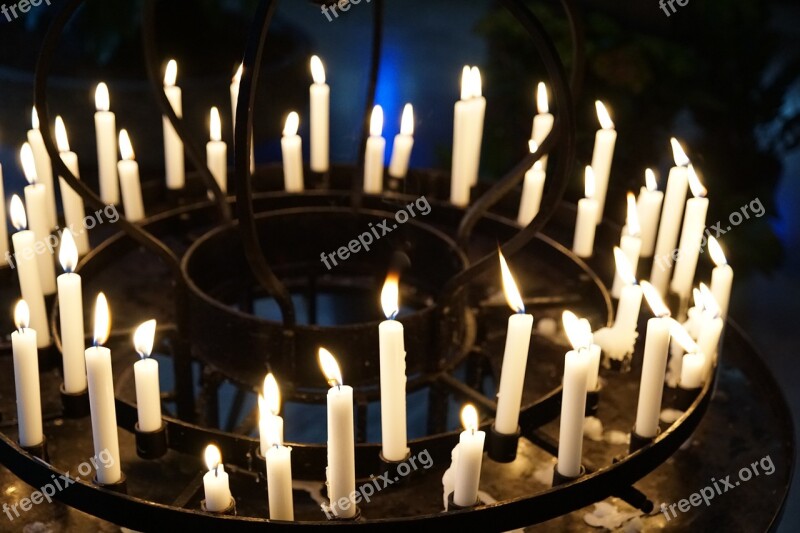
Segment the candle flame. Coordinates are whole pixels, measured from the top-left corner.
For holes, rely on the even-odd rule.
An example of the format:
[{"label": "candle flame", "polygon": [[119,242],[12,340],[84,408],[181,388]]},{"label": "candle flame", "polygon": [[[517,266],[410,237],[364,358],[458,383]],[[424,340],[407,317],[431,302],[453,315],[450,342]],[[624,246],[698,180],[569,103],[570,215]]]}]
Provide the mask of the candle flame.
[{"label": "candle flame", "polygon": [[718,241],[715,237],[711,236],[709,239],[709,244],[708,244],[711,257],[714,262],[716,266],[723,266],[728,264],[727,259],[725,255],[721,246]]},{"label": "candle flame", "polygon": [[35,106],[33,107],[32,108],[31,117],[31,121],[32,129],[37,130],[40,128],[40,122],[38,114],[38,112]]},{"label": "candle flame", "polygon": [[327,349],[320,347],[318,354],[319,363],[328,383],[332,387],[337,386],[341,386],[343,382],[340,368],[334,356]]},{"label": "candle flame", "polygon": [[503,288],[506,300],[511,309],[518,313],[525,313],[525,308],[524,303],[518,288],[518,286],[509,268],[505,258],[501,251],[498,249],[502,279]]},{"label": "candle flame", "polygon": [[642,281],[641,285],[646,301],[656,317],[662,318],[670,316],[670,311],[664,302],[659,292],[653,285],[646,281]]},{"label": "candle flame", "polygon": [[620,277],[626,285],[635,285],[637,282],[633,268],[627,257],[619,247],[614,247],[614,254],[616,270]]},{"label": "candle flame", "polygon": [[30,324],[30,311],[29,307],[27,303],[24,299],[20,299],[17,303],[14,310],[14,319],[17,329],[22,330],[28,328]]},{"label": "candle flame", "polygon": [[544,114],[549,113],[549,106],[547,88],[543,82],[539,82],[537,86],[537,109],[539,114]]},{"label": "candle flame", "polygon": [[472,72],[470,66],[464,66],[462,70],[461,83],[461,100],[469,100],[473,96],[471,92],[472,88],[471,83]]},{"label": "candle flame", "polygon": [[383,312],[387,319],[394,320],[399,312],[399,275],[395,272],[390,272],[387,276],[381,292],[381,301]]},{"label": "candle flame", "polygon": [[482,79],[480,71],[476,65],[471,68],[471,93],[473,98],[477,98],[482,97]]},{"label": "candle flame", "polygon": [[56,116],[55,121],[55,133],[56,137],[57,145],[59,152],[69,152],[70,148],[66,128],[63,120],[61,116]]},{"label": "candle flame", "polygon": [[382,107],[380,105],[376,105],[373,109],[371,116],[370,125],[370,135],[374,137],[380,137],[382,134],[383,125],[384,121],[384,115]]},{"label": "candle flame", "polygon": [[636,200],[635,195],[631,192],[627,192],[627,219],[626,221],[627,231],[629,235],[635,237],[640,235],[641,231]]},{"label": "candle flame", "polygon": [[597,116],[601,126],[605,130],[609,130],[614,129],[614,124],[611,118],[605,105],[599,99],[595,103]]},{"label": "candle flame", "polygon": [[592,343],[592,333],[588,320],[584,319],[579,319],[572,311],[566,310],[562,312],[562,323],[568,339],[574,350],[581,350],[589,348]]},{"label": "candle flame", "polygon": [[703,308],[703,304],[702,293],[701,293],[699,288],[693,288],[692,291],[693,298],[694,304],[696,308],[702,310]]},{"label": "candle flame", "polygon": [[682,324],[673,318],[669,318],[670,324],[670,334],[675,341],[688,353],[699,353],[699,347]]},{"label": "candle flame", "polygon": [[32,185],[36,183],[38,179],[35,166],[35,161],[31,146],[27,142],[22,145],[20,152],[20,158],[24,174],[28,182]]},{"label": "candle flame", "polygon": [[715,297],[708,287],[705,283],[700,283],[700,290],[702,303],[705,310],[710,313],[713,317],[717,317],[721,315],[721,310],[719,305]]},{"label": "candle flame", "polygon": [[164,80],[164,86],[169,87],[175,86],[177,79],[177,72],[178,68],[177,63],[174,59],[170,59],[167,64],[165,71]]},{"label": "candle flame", "polygon": [[264,379],[263,388],[263,396],[261,396],[263,403],[262,416],[268,412],[275,416],[279,415],[281,403],[281,393],[277,381],[272,373],[268,373]]},{"label": "candle flame", "polygon": [[12,197],[10,204],[10,216],[13,226],[19,231],[27,228],[27,218],[24,205],[21,199],[18,195],[14,194]]},{"label": "candle flame", "polygon": [[126,129],[121,129],[119,133],[119,147],[122,159],[127,161],[134,160],[135,155],[129,135]]},{"label": "candle flame", "polygon": [[701,182],[693,166],[690,163],[688,166],[688,179],[690,188],[694,197],[697,198],[705,198],[707,194],[707,190]]},{"label": "candle flame", "polygon": [[313,55],[310,60],[310,67],[314,83],[319,84],[326,84],[326,74],[324,66],[321,60],[317,55]]},{"label": "candle flame", "polygon": [[476,408],[471,404],[467,404],[462,408],[460,416],[462,424],[465,430],[469,431],[474,432],[478,429],[478,421],[479,423],[478,414]]},{"label": "candle flame", "polygon": [[411,103],[407,103],[404,107],[401,120],[400,134],[410,136],[414,134],[414,118],[413,107]]},{"label": "candle flame", "polygon": [[652,169],[648,168],[645,171],[645,179],[646,189],[650,192],[655,192],[658,186],[656,176]]},{"label": "candle flame", "polygon": [[220,142],[222,138],[221,127],[221,120],[219,111],[217,107],[213,106],[210,111],[210,137],[211,141],[216,142]]},{"label": "candle flame", "polygon": [[97,296],[96,301],[94,317],[94,342],[95,346],[101,346],[107,341],[110,331],[110,313],[106,297],[101,291]]},{"label": "candle flame", "polygon": [[240,63],[240,64],[234,75],[232,79],[232,83],[236,85],[239,85],[241,81],[241,78],[243,74],[243,63]]},{"label": "candle flame", "polygon": [[205,462],[208,469],[210,471],[214,470],[221,464],[222,460],[221,453],[219,449],[216,445],[210,444],[205,448],[204,456]]},{"label": "candle flame", "polygon": [[297,112],[292,111],[288,115],[286,119],[285,124],[283,131],[283,136],[294,136],[297,134],[299,127],[299,116]]},{"label": "candle flame", "polygon": [[142,359],[144,359],[150,356],[152,352],[154,344],[154,338],[156,330],[157,321],[154,318],[139,325],[135,331],[133,338],[135,349]]},{"label": "candle flame", "polygon": [[106,112],[110,110],[110,98],[109,91],[107,86],[104,82],[100,82],[96,88],[95,94],[96,110]]},{"label": "candle flame", "polygon": [[672,147],[674,160],[676,166],[680,166],[684,167],[689,165],[690,161],[683,148],[679,141],[674,137],[670,139],[670,141]]},{"label": "candle flame", "polygon": [[594,197],[596,190],[596,180],[594,172],[591,166],[585,166],[585,196],[587,199],[591,199]]},{"label": "candle flame", "polygon": [[537,142],[532,139],[528,141],[529,148],[529,152],[532,153],[536,153],[538,150],[539,146]]},{"label": "candle flame", "polygon": [[64,271],[70,273],[74,271],[77,265],[78,259],[78,252],[74,238],[70,229],[66,228],[63,232],[59,252],[59,261]]}]

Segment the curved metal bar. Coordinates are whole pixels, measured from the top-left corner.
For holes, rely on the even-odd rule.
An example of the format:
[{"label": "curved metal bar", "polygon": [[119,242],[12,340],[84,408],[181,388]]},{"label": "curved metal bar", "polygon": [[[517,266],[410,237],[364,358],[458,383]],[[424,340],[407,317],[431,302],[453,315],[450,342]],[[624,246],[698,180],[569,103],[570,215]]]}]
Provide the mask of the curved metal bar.
[{"label": "curved metal bar", "polygon": [[237,104],[235,137],[234,141],[237,209],[240,230],[247,260],[254,276],[263,289],[274,297],[281,311],[284,325],[288,327],[294,326],[296,322],[295,309],[289,292],[283,283],[276,276],[266,261],[259,240],[252,200],[253,192],[249,169],[252,138],[251,133],[253,126],[253,110],[261,61],[270,23],[277,5],[277,0],[262,0],[255,15],[253,25],[243,61],[243,70]]},{"label": "curved metal bar", "polygon": [[574,4],[574,0],[560,0],[569,25],[571,41],[572,41],[572,66],[570,74],[570,85],[573,97],[575,97],[581,93],[585,68],[585,44],[583,25],[579,13]]}]

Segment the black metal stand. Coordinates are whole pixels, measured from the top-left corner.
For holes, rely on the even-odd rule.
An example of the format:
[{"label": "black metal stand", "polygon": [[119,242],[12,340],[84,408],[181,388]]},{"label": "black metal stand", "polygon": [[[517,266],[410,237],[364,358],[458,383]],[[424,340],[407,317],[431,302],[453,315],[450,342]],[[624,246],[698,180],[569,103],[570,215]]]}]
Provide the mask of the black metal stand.
[{"label": "black metal stand", "polygon": [[512,434],[504,434],[497,431],[493,425],[490,430],[487,445],[488,456],[494,461],[502,463],[508,463],[513,462],[516,458],[519,439],[521,433],[521,429],[518,425],[516,432]]},{"label": "black metal stand", "polygon": [[448,495],[448,511],[455,511],[467,509],[471,509],[477,507],[482,504],[478,498],[473,505],[469,506],[461,506],[454,503],[454,491]]},{"label": "black metal stand", "polygon": [[355,514],[351,517],[341,517],[334,514],[330,508],[326,506],[326,507],[329,510],[325,512],[329,522],[354,522],[362,520],[361,508],[354,504],[355,510]]},{"label": "black metal stand", "polygon": [[90,415],[90,406],[88,393],[88,389],[78,393],[69,393],[65,391],[62,383],[60,390],[60,395],[63,409],[62,413],[65,418],[74,419],[80,419]]},{"label": "black metal stand", "polygon": [[139,457],[150,460],[157,459],[165,455],[168,451],[167,432],[167,426],[163,422],[161,426],[158,430],[151,432],[141,432],[137,422],[135,429],[136,450]]},{"label": "black metal stand", "polygon": [[385,458],[381,452],[380,457],[380,464],[381,470],[378,474],[386,476],[394,483],[390,487],[407,484],[409,480],[413,478],[415,473],[420,470],[416,465],[412,466],[409,461],[411,457],[410,450],[405,457],[399,461],[390,461]]},{"label": "black metal stand", "polygon": [[686,411],[694,402],[702,390],[700,388],[694,389],[685,389],[679,386],[672,390],[671,397],[671,406],[676,409],[682,411]]},{"label": "black metal stand", "polygon": [[49,455],[47,449],[47,440],[44,436],[42,442],[36,445],[32,446],[21,446],[27,453],[44,461],[49,463]]},{"label": "black metal stand", "polygon": [[557,462],[554,466],[552,486],[554,487],[565,484],[570,483],[584,476],[586,472],[585,468],[582,464],[581,466],[579,475],[575,477],[571,477],[562,475],[558,470],[558,465]]},{"label": "black metal stand", "polygon": [[602,389],[602,386],[598,385],[598,388],[594,391],[589,391],[587,394],[586,407],[585,412],[585,416],[596,416],[598,411],[600,398],[600,393]]},{"label": "black metal stand", "polygon": [[[635,428],[631,430],[630,436],[629,449],[629,453],[633,453],[650,444],[655,441],[655,437],[642,437],[636,433]],[[660,433],[659,429],[656,436]]]}]

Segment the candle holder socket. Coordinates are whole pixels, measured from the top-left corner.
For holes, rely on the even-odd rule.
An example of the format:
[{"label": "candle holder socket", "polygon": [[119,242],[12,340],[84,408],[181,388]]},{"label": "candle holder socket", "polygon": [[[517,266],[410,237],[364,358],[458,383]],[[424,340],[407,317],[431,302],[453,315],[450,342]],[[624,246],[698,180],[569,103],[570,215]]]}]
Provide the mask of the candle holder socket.
[{"label": "candle holder socket", "polygon": [[454,492],[451,492],[448,496],[448,511],[455,511],[467,509],[471,509],[481,505],[480,499],[476,499],[475,504],[468,506],[462,506],[455,504],[454,499]]},{"label": "candle holder socket", "polygon": [[493,424],[489,433],[487,445],[488,456],[495,462],[504,463],[508,463],[512,462],[516,459],[518,444],[522,429],[518,426],[515,433],[511,434],[504,434],[497,431]]},{"label": "candle holder socket", "polygon": [[167,432],[167,428],[166,424],[162,422],[161,428],[151,432],[142,432],[137,422],[134,429],[135,433],[136,450],[137,454],[140,458],[150,460],[157,459],[164,456],[168,452]]},{"label": "candle holder socket", "polygon": [[629,453],[633,453],[650,444],[653,442],[660,432],[660,428],[658,428],[655,437],[644,437],[637,434],[634,427],[631,431],[630,435],[629,448]]},{"label": "candle holder socket", "polygon": [[60,394],[62,406],[62,414],[64,418],[73,419],[81,419],[90,415],[90,406],[88,392],[88,388],[78,393],[72,393],[66,392],[62,383],[60,390]]},{"label": "candle holder socket", "polygon": [[382,453],[379,454],[381,471],[377,474],[381,476],[385,479],[391,480],[393,486],[406,484],[408,480],[414,478],[414,473],[419,470],[419,466],[415,463],[410,463],[411,456],[410,449],[404,458],[398,461],[392,461],[385,458]]},{"label": "candle holder socket", "polygon": [[360,521],[362,517],[361,510],[358,506],[354,504],[355,510],[355,514],[351,517],[342,517],[336,515],[328,504],[323,504],[323,513],[324,511],[329,522],[351,522]]},{"label": "candle holder socket", "polygon": [[671,404],[673,408],[682,411],[687,411],[701,392],[701,388],[687,389],[677,386],[673,391]]},{"label": "candle holder socket", "polygon": [[119,481],[112,483],[107,483],[109,484],[99,482],[96,474],[91,481],[97,486],[104,489],[120,494],[127,494],[127,479],[124,473],[122,473]]},{"label": "candle holder socket", "polygon": [[42,442],[36,445],[30,446],[26,446],[20,445],[21,448],[29,454],[42,460],[49,463],[49,456],[47,448],[47,440],[44,436]]},{"label": "candle holder socket", "polygon": [[596,390],[587,392],[586,406],[585,411],[585,416],[596,416],[598,411],[599,405],[600,395],[602,387],[598,382],[598,387]]},{"label": "candle holder socket", "polygon": [[205,512],[220,515],[237,516],[236,503],[235,498],[231,497],[230,503],[228,507],[221,511],[211,511],[207,509],[205,499],[201,500],[201,510]]},{"label": "candle holder socket", "polygon": [[559,485],[563,485],[569,483],[578,479],[584,476],[586,471],[584,466],[581,464],[579,475],[574,477],[566,476],[562,474],[558,471],[558,466],[557,462],[554,466],[552,486],[555,487]]}]

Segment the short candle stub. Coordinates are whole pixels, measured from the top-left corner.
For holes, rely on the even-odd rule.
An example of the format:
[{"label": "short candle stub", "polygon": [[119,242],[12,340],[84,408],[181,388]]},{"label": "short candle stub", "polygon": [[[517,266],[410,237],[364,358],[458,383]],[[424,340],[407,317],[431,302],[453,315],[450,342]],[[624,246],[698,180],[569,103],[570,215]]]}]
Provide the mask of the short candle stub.
[{"label": "short candle stub", "polygon": [[504,434],[497,431],[493,424],[488,435],[487,448],[488,455],[494,462],[504,463],[508,463],[512,462],[516,459],[518,444],[521,433],[521,429],[518,425],[516,432],[512,434]]},{"label": "short candle stub", "polygon": [[49,455],[47,449],[47,444],[46,437],[43,437],[42,442],[36,445],[32,446],[21,446],[22,449],[29,454],[42,460],[49,463]]},{"label": "short candle stub", "polygon": [[585,416],[596,416],[598,411],[599,406],[600,394],[602,388],[599,384],[598,387],[595,391],[591,391],[587,392],[587,398],[586,403]]},{"label": "short candle stub", "polygon": [[466,509],[471,509],[477,507],[482,504],[478,498],[473,505],[465,507],[464,506],[460,506],[454,503],[454,494],[452,491],[448,496],[448,511],[456,511]]},{"label": "short candle stub", "polygon": [[557,462],[554,466],[553,478],[552,485],[553,487],[569,483],[576,480],[585,475],[585,467],[581,464],[579,476],[575,477],[571,477],[565,476],[559,473],[558,468]]},{"label": "short candle stub", "polygon": [[90,406],[88,393],[88,389],[77,393],[69,393],[65,391],[62,383],[60,390],[60,394],[62,406],[62,417],[70,419],[81,419],[90,415]]},{"label": "short candle stub", "polygon": [[158,430],[151,432],[141,432],[137,422],[135,426],[135,431],[136,451],[138,456],[143,459],[151,460],[163,457],[168,452],[167,431],[167,426],[163,421],[161,426]]},{"label": "short candle stub", "polygon": [[100,483],[96,476],[92,478],[92,482],[97,486],[101,488],[105,489],[121,494],[127,494],[127,479],[124,473],[122,473],[120,480],[115,483],[108,484]]},{"label": "short candle stub", "polygon": [[388,479],[392,481],[392,485],[386,488],[403,486],[418,473],[425,470],[420,468],[416,463],[413,467],[410,462],[411,456],[410,449],[406,456],[402,459],[398,461],[391,461],[386,459],[382,453],[379,453],[380,463],[380,471],[375,474],[376,478],[379,476],[388,476]]},{"label": "short candle stub", "polygon": [[679,386],[673,390],[671,405],[675,409],[681,411],[687,411],[694,402],[700,393],[701,388],[686,389]]},{"label": "short candle stub", "polygon": [[209,511],[206,507],[206,501],[204,498],[201,502],[201,509],[202,511],[214,514],[222,515],[237,516],[236,504],[236,500],[232,497],[230,503],[228,507],[221,511]]},{"label": "short candle stub", "polygon": [[[634,427],[631,431],[630,436],[629,449],[629,453],[633,453],[654,442],[656,437],[643,437],[637,434]],[[660,433],[660,427],[657,431],[656,436]]]}]

